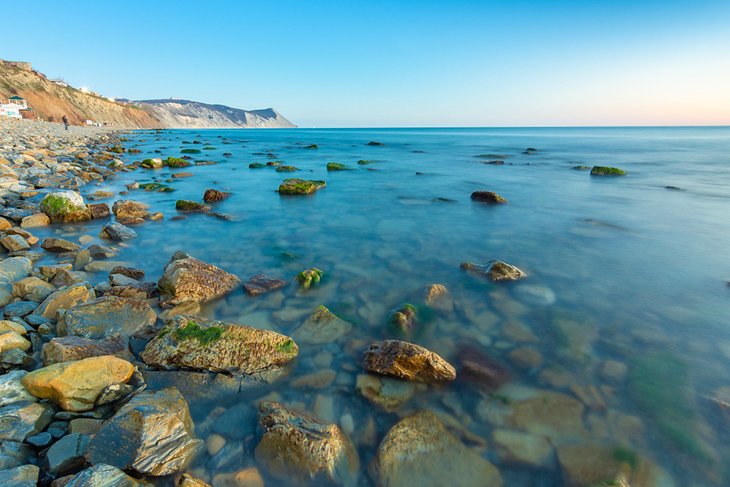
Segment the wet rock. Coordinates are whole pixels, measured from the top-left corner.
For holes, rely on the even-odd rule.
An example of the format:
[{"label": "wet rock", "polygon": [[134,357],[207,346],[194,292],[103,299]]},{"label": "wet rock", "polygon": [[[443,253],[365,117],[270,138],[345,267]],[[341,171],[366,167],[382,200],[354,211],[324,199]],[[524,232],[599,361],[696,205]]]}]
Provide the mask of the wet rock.
[{"label": "wet rock", "polygon": [[44,227],[50,225],[50,220],[48,216],[44,213],[38,213],[22,218],[20,226],[24,229],[31,228]]},{"label": "wet rock", "polygon": [[333,343],[341,338],[352,330],[352,325],[337,316],[324,306],[320,305],[311,316],[310,316],[299,326],[293,331],[292,335],[298,342],[315,345],[320,344]]},{"label": "wet rock", "polygon": [[127,339],[119,335],[117,335],[96,340],[77,336],[67,336],[54,338],[43,346],[42,355],[44,365],[79,360],[87,358],[108,355],[112,355],[127,360],[131,360],[132,356],[128,349]]},{"label": "wet rock", "polygon": [[336,424],[328,424],[303,412],[285,409],[281,404],[265,401],[259,405],[259,421],[264,432],[260,442],[255,450],[256,463],[265,469],[272,477],[298,485],[314,485],[330,484],[348,486],[354,486],[357,481],[359,462],[357,454],[350,440]]},{"label": "wet rock", "polygon": [[216,474],[213,478],[212,483],[217,487],[264,487],[264,480],[256,467],[251,467],[235,472]]},{"label": "wet rock", "polygon": [[478,388],[486,392],[490,392],[495,390],[510,381],[510,375],[507,369],[501,364],[484,353],[473,347],[469,346],[464,346],[459,350],[458,359],[461,366],[459,377],[464,380],[475,385]]},{"label": "wet rock", "polygon": [[626,174],[625,171],[617,168],[601,166],[593,166],[590,173],[591,176],[622,176]]},{"label": "wet rock", "polygon": [[18,252],[30,249],[30,246],[26,239],[19,235],[6,235],[0,239],[0,244],[9,252]]},{"label": "wet rock", "polygon": [[431,284],[425,289],[424,303],[431,308],[448,312],[453,310],[454,303],[450,293],[444,285],[440,284]]},{"label": "wet rock", "polygon": [[89,436],[83,434],[73,433],[62,438],[48,449],[44,463],[46,471],[55,476],[60,476],[75,473],[83,468],[87,462],[84,457],[89,441]]},{"label": "wet rock", "polygon": [[109,217],[111,213],[108,204],[104,203],[100,203],[96,204],[88,204],[87,206],[93,220],[94,219],[101,219]]},{"label": "wet rock", "polygon": [[211,206],[201,203],[193,201],[187,200],[176,200],[176,210],[184,212],[207,212],[211,210]]},{"label": "wet rock", "polygon": [[421,412],[401,420],[389,431],[379,446],[373,469],[379,485],[385,487],[419,487],[427,485],[446,485],[458,487],[501,487],[502,480],[498,469],[474,451],[467,447],[449,431],[432,412]]},{"label": "wet rock", "polygon": [[643,460],[637,453],[630,449],[616,445],[609,445],[590,443],[581,443],[562,446],[557,448],[558,459],[567,487],[578,487],[600,485],[611,485],[645,487],[657,487],[667,485],[674,485],[671,481],[667,484],[667,479],[657,467]]},{"label": "wet rock", "polygon": [[269,277],[263,274],[258,274],[251,277],[243,286],[247,293],[252,296],[257,296],[267,292],[283,288],[287,285],[287,282],[283,280]]},{"label": "wet rock", "polygon": [[471,200],[491,204],[503,204],[509,202],[504,198],[495,192],[489,191],[476,191],[471,194]]},{"label": "wet rock", "polygon": [[5,470],[0,470],[0,485],[16,487],[35,487],[37,484],[40,471],[39,467],[28,464]]},{"label": "wet rock", "polygon": [[128,382],[134,372],[134,366],[125,360],[110,356],[100,356],[75,361],[53,364],[29,373],[22,379],[22,383],[30,393],[37,397],[49,399],[67,411],[79,412],[92,410],[99,396],[106,387],[115,384],[122,384]]},{"label": "wet rock", "polygon": [[415,392],[415,388],[412,383],[395,379],[367,374],[359,374],[356,379],[356,383],[355,388],[357,392],[374,404],[389,412],[397,410],[400,406],[409,401]]},{"label": "wet rock", "polygon": [[100,233],[100,237],[115,241],[122,241],[138,237],[137,233],[133,230],[116,221],[105,225]]},{"label": "wet rock", "polygon": [[80,472],[68,480],[62,487],[98,487],[102,486],[117,487],[141,487],[144,485],[115,467],[105,464],[99,464],[91,467]]},{"label": "wet rock", "polygon": [[140,163],[141,167],[148,169],[157,169],[162,168],[164,164],[161,158],[147,158],[149,159],[145,159]]},{"label": "wet rock", "polygon": [[510,352],[509,356],[511,361],[517,366],[524,369],[533,369],[538,367],[542,364],[543,360],[542,354],[536,349],[529,347],[520,347]]},{"label": "wet rock", "polygon": [[198,317],[181,315],[172,319],[145,348],[141,356],[146,364],[161,367],[184,367],[201,370],[236,372],[252,374],[286,364],[298,355],[298,347],[292,339],[274,332],[231,323],[209,320]]},{"label": "wet rock", "polygon": [[44,240],[41,247],[47,251],[60,253],[61,252],[71,252],[79,250],[80,246],[77,244],[64,239],[53,237],[49,237]]},{"label": "wet rock", "polygon": [[17,467],[27,463],[34,454],[33,449],[27,444],[14,441],[0,441],[0,471]]},{"label": "wet rock", "polygon": [[329,162],[326,167],[327,171],[343,171],[350,170],[350,168],[346,165],[341,163],[335,162]]},{"label": "wet rock", "polygon": [[27,437],[35,435],[44,429],[51,421],[53,415],[53,411],[49,404],[29,403],[17,403],[8,405],[0,408],[0,440],[5,440],[19,442],[23,442]]},{"label": "wet rock", "polygon": [[488,277],[491,281],[514,281],[525,278],[526,274],[518,268],[510,264],[496,260],[492,260],[485,265],[481,265],[469,263],[462,263],[460,267],[467,272]]},{"label": "wet rock", "polygon": [[52,293],[56,291],[55,286],[43,280],[36,277],[27,277],[13,284],[12,288],[13,296],[23,300],[36,302],[40,303]]},{"label": "wet rock", "polygon": [[240,285],[240,278],[228,273],[217,267],[189,256],[179,251],[171,259],[158,283],[161,294],[161,306],[169,307],[189,301],[201,303],[211,301],[227,294]]},{"label": "wet rock", "polygon": [[110,420],[105,423],[89,444],[88,457],[92,464],[107,464],[142,475],[160,476],[171,475],[182,471],[202,446],[203,442],[194,438],[193,425],[186,401],[177,389],[170,388],[155,392],[143,392],[137,395],[121,408]]},{"label": "wet rock", "polygon": [[549,442],[542,436],[524,432],[506,429],[496,429],[493,433],[492,437],[495,447],[504,463],[527,466],[533,468],[551,468],[553,460],[553,449]]},{"label": "wet rock", "polygon": [[124,225],[141,224],[149,215],[149,205],[133,200],[118,200],[112,205],[112,210],[118,222]]},{"label": "wet rock", "polygon": [[37,434],[30,437],[26,438],[26,442],[38,448],[42,448],[47,446],[53,442],[54,438],[50,433],[46,432],[42,432]]},{"label": "wet rock", "polygon": [[216,202],[221,201],[229,197],[231,193],[221,191],[213,189],[206,189],[203,199],[206,203]]},{"label": "wet rock", "polygon": [[94,259],[108,259],[116,256],[118,254],[113,249],[107,246],[95,244],[88,247],[89,255]]},{"label": "wet rock", "polygon": [[46,214],[52,223],[62,223],[83,221],[91,219],[91,215],[83,199],[79,193],[74,191],[61,191],[47,194],[42,201],[40,207],[41,211]]},{"label": "wet rock", "polygon": [[119,334],[126,337],[139,336],[148,336],[154,331],[157,315],[145,300],[121,298],[116,296],[103,296],[75,306],[67,311],[58,325],[58,332],[60,336],[69,335],[81,336],[87,338],[100,339],[112,334]]},{"label": "wet rock", "polygon": [[139,269],[121,266],[115,266],[110,272],[110,274],[121,274],[132,279],[138,280],[138,281],[144,278],[145,274],[143,270]]},{"label": "wet rock", "polygon": [[311,268],[301,272],[297,275],[296,279],[301,289],[306,291],[313,285],[315,285],[319,283],[324,275],[324,272],[319,269],[315,268]]},{"label": "wet rock", "polygon": [[279,187],[278,192],[283,195],[302,195],[311,194],[327,185],[324,181],[306,180],[295,178],[290,178],[284,180]]},{"label": "wet rock", "polygon": [[21,379],[25,376],[27,372],[23,370],[15,370],[0,376],[0,407],[6,406],[10,404],[25,402],[35,402],[36,398],[30,394],[28,392],[22,384]]},{"label": "wet rock", "polygon": [[41,304],[34,313],[46,318],[54,320],[59,309],[69,309],[80,303],[85,302],[94,297],[93,290],[88,289],[84,284],[76,284],[59,290],[49,295]]},{"label": "wet rock", "polygon": [[450,381],[456,379],[456,371],[451,365],[438,355],[418,345],[398,340],[387,340],[370,345],[364,352],[364,364],[366,369],[372,372],[397,377],[402,379],[428,383],[442,381]]},{"label": "wet rock", "polygon": [[23,351],[27,351],[31,347],[31,343],[21,335],[14,331],[7,331],[0,334],[0,353],[4,353],[11,350],[17,349]]}]

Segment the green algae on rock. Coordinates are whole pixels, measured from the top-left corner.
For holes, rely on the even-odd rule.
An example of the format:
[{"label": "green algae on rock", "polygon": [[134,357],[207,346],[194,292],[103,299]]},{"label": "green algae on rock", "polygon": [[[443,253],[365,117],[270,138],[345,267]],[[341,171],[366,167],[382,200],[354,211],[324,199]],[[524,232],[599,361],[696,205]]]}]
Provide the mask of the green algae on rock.
[{"label": "green algae on rock", "polygon": [[91,214],[80,194],[74,191],[58,191],[46,195],[42,201],[39,209],[48,216],[51,222],[56,223],[63,223],[85,221],[91,219]]},{"label": "green algae on rock", "polygon": [[329,162],[326,167],[328,172],[329,171],[340,171],[349,170],[350,168],[346,165],[341,163],[335,162]]},{"label": "green algae on rock", "polygon": [[211,210],[211,206],[201,203],[193,201],[187,200],[177,200],[176,205],[176,210],[184,212],[207,212]]},{"label": "green algae on rock", "polygon": [[200,154],[201,152],[201,150],[195,149],[185,149],[181,150],[181,153],[186,154]]},{"label": "green algae on rock", "polygon": [[141,167],[148,169],[158,169],[163,167],[164,165],[162,159],[158,158],[147,158],[149,159],[145,159],[140,163]]},{"label": "green algae on rock", "polygon": [[296,279],[300,286],[301,290],[308,290],[311,286],[319,283],[324,275],[324,272],[319,269],[315,268],[311,268],[301,272],[297,275]]},{"label": "green algae on rock", "polygon": [[476,191],[471,194],[471,200],[489,204],[504,204],[508,202],[508,200],[496,193],[492,191]]},{"label": "green algae on rock", "polygon": [[602,166],[593,166],[590,173],[593,176],[621,176],[627,173],[623,170],[618,168]]},{"label": "green algae on rock", "polygon": [[416,306],[409,303],[406,303],[393,313],[390,319],[390,323],[400,332],[404,334],[409,334],[414,331],[418,323],[418,314]]},{"label": "green algae on rock", "polygon": [[228,322],[216,321],[189,315],[178,315],[171,319],[152,341],[148,343],[141,355],[142,359],[149,365],[163,368],[178,367],[215,372],[254,374],[285,365],[298,355],[298,346],[291,338],[274,332]]},{"label": "green algae on rock", "polygon": [[299,168],[289,165],[281,165],[276,168],[276,172],[294,172],[299,171]]},{"label": "green algae on rock", "polygon": [[250,163],[248,167],[251,169],[255,169],[264,168],[267,166],[265,164],[257,162],[253,162],[255,163]]},{"label": "green algae on rock", "polygon": [[278,191],[280,194],[287,195],[304,195],[313,193],[321,188],[325,187],[326,185],[325,181],[315,180],[305,180],[297,178],[290,178],[284,180],[280,185]]},{"label": "green algae on rock", "polygon": [[192,164],[185,159],[173,157],[168,157],[164,162],[165,166],[172,168],[181,168],[188,167]]}]

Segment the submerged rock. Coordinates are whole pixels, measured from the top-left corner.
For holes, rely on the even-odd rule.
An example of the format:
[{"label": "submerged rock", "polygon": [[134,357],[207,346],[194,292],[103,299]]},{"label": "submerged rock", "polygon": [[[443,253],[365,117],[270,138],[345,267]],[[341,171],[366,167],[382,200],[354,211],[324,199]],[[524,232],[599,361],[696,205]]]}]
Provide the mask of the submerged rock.
[{"label": "submerged rock", "polygon": [[481,202],[492,204],[503,204],[509,202],[504,198],[495,192],[489,191],[476,191],[471,194],[471,200]]},{"label": "submerged rock", "polygon": [[465,346],[460,349],[458,356],[460,366],[460,378],[475,385],[478,388],[486,392],[490,392],[499,388],[506,383],[510,381],[510,375],[508,371],[504,366],[481,351],[471,346]]},{"label": "submerged rock", "polygon": [[315,268],[311,268],[303,271],[298,274],[296,279],[299,284],[301,289],[307,290],[313,285],[318,284],[324,275],[324,272],[319,269]]},{"label": "submerged rock", "polygon": [[193,201],[187,200],[177,200],[176,205],[176,210],[184,212],[207,212],[211,210],[211,206],[201,203]]},{"label": "submerged rock", "polygon": [[590,175],[595,176],[621,176],[626,174],[624,170],[612,167],[598,166],[593,166],[591,170]]},{"label": "submerged rock", "polygon": [[286,286],[287,282],[283,280],[269,277],[263,274],[258,274],[251,277],[243,286],[247,293],[252,296],[257,296],[267,292],[282,288]]},{"label": "submerged rock", "polygon": [[149,216],[149,205],[144,203],[132,200],[118,200],[112,205],[112,210],[118,222],[122,224],[127,225],[143,223]]},{"label": "submerged rock", "polygon": [[186,401],[177,389],[170,388],[155,392],[143,392],[137,395],[121,408],[110,420],[105,423],[89,443],[88,458],[92,464],[106,464],[141,475],[162,476],[171,475],[182,471],[202,446],[203,442],[194,437],[193,424]]},{"label": "submerged rock", "polygon": [[253,374],[286,364],[298,355],[298,346],[291,338],[271,331],[258,329],[242,325],[183,315],[174,317],[145,348],[140,357],[149,365],[160,367],[181,367],[218,372],[238,372],[246,374]]},{"label": "submerged rock", "polygon": [[77,336],[69,336],[53,338],[52,340],[43,346],[42,357],[44,365],[79,360],[86,358],[108,355],[113,355],[126,360],[130,360],[133,358],[128,349],[127,339],[119,335],[115,335],[96,340]]},{"label": "submerged rock", "polygon": [[427,383],[441,381],[450,381],[456,379],[456,371],[451,365],[438,355],[418,345],[398,340],[387,340],[370,345],[364,352],[364,364],[366,369],[372,372],[397,377],[403,379]]},{"label": "submerged rock", "polygon": [[411,334],[416,328],[418,319],[417,318],[417,308],[411,304],[407,303],[400,307],[397,311],[394,312],[390,319],[391,324],[399,331],[404,334]]},{"label": "submerged rock", "polygon": [[234,275],[228,273],[217,267],[194,258],[182,252],[177,252],[171,259],[158,283],[161,294],[161,307],[171,307],[189,301],[201,303],[210,301],[223,296],[227,294],[240,285],[240,279]]},{"label": "submerged rock", "polygon": [[645,461],[634,451],[628,448],[616,445],[609,445],[590,443],[581,443],[557,447],[557,456],[566,484],[571,487],[602,485],[610,485],[640,487],[650,487],[670,486],[674,484],[654,465]]},{"label": "submerged rock", "polygon": [[221,201],[229,197],[232,193],[220,191],[215,189],[206,189],[204,194],[203,199],[206,203],[216,202]]},{"label": "submerged rock", "polygon": [[460,265],[461,269],[474,274],[488,277],[490,280],[498,282],[501,281],[513,281],[525,278],[526,274],[521,270],[515,266],[498,260],[493,260],[484,265],[481,265],[469,263],[463,263]]},{"label": "submerged rock", "polygon": [[46,214],[52,223],[62,223],[83,221],[91,219],[91,215],[82,197],[78,192],[72,191],[60,191],[47,194],[42,201],[40,207],[41,211]]},{"label": "submerged rock", "polygon": [[414,385],[410,382],[367,374],[359,374],[356,379],[356,391],[371,402],[389,412],[395,411],[402,405],[411,399],[415,391]]},{"label": "submerged rock", "polygon": [[426,305],[433,309],[449,312],[448,311],[453,311],[454,305],[453,299],[448,289],[443,284],[432,284],[427,286],[424,293],[424,301]]},{"label": "submerged rock", "polygon": [[341,163],[335,162],[329,162],[326,167],[328,172],[329,171],[340,171],[349,170],[350,168],[346,165]]},{"label": "submerged rock", "polygon": [[255,451],[257,464],[266,469],[272,477],[298,485],[332,485],[352,486],[356,485],[359,468],[359,458],[350,440],[336,424],[328,424],[303,412],[285,409],[281,404],[266,401],[259,405],[259,421],[264,432],[260,442]]},{"label": "submerged rock", "polygon": [[138,237],[137,236],[137,233],[133,230],[120,223],[116,222],[112,222],[105,225],[100,233],[100,237],[115,241],[122,241]]},{"label": "submerged rock", "polygon": [[460,487],[501,487],[502,480],[498,469],[473,450],[467,447],[449,431],[433,413],[424,411],[403,419],[389,431],[379,446],[373,468],[378,484],[383,487],[420,487],[434,485]]},{"label": "submerged rock", "polygon": [[58,325],[59,336],[72,335],[95,339],[100,339],[113,334],[120,334],[127,337],[148,335],[153,331],[157,316],[147,302],[143,300],[122,298],[115,296],[103,296],[75,306],[67,311]]},{"label": "submerged rock", "polygon": [[101,356],[74,361],[54,364],[29,373],[22,379],[22,383],[30,393],[37,397],[50,400],[65,410],[78,412],[89,411],[93,409],[99,396],[108,386],[127,383],[130,379],[135,370],[133,365],[125,360],[110,356]]},{"label": "submerged rock", "polygon": [[351,331],[352,325],[337,316],[324,306],[320,305],[311,316],[310,316],[298,327],[292,333],[293,337],[299,342],[306,344],[320,344],[333,343]]},{"label": "submerged rock", "polygon": [[314,193],[317,190],[326,186],[325,181],[311,180],[305,180],[297,178],[290,178],[284,180],[280,185],[278,191],[280,194],[287,195],[301,195]]}]

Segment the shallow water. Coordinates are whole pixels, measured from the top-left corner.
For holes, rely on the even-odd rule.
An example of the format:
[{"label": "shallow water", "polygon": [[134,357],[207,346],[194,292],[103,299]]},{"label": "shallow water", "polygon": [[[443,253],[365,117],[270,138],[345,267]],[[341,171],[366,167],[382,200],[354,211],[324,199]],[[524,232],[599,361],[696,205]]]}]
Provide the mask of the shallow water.
[{"label": "shallow water", "polygon": [[[143,149],[143,154],[122,157],[127,162],[155,156],[179,156],[180,149],[214,147],[192,157],[219,163],[177,170],[138,170],[100,187],[85,188],[121,190],[126,182],[164,180],[173,172],[192,172],[195,176],[170,182],[175,193],[132,191],[124,197],[144,201],[167,218],[135,227],[139,235],[118,257],[145,270],[149,280],[158,279],[170,256],[179,248],[244,279],[261,272],[290,280],[303,269],[315,266],[327,273],[322,285],[302,294],[295,285],[254,299],[239,291],[204,308],[205,315],[288,333],[322,303],[356,326],[342,343],[300,347],[300,355],[284,378],[236,393],[210,391],[210,398],[189,398],[198,433],[203,438],[216,431],[227,438],[226,454],[202,454],[190,470],[203,477],[256,464],[252,453],[259,439],[254,408],[261,397],[269,396],[316,413],[347,428],[361,455],[360,486],[373,483],[366,470],[382,437],[400,416],[423,408],[453,417],[466,431],[456,433],[499,467],[507,485],[564,485],[564,479],[555,458],[538,469],[509,461],[493,444],[492,435],[499,422],[490,409],[510,409],[527,387],[579,396],[570,386],[595,387],[600,400],[587,402],[581,419],[588,433],[583,440],[620,445],[659,465],[666,473],[665,485],[728,485],[730,477],[722,459],[729,458],[730,421],[712,401],[719,386],[730,386],[727,373],[730,356],[730,270],[730,128],[558,128],[554,129],[365,129],[227,130],[140,132],[130,135],[126,146]],[[469,344],[508,367],[513,381],[490,396],[461,381],[443,386],[418,387],[413,398],[394,413],[381,411],[353,390],[362,348],[371,341],[399,337],[388,323],[391,312],[406,301],[422,306],[425,285],[444,283],[457,303],[454,312],[433,312],[409,339],[434,351],[458,366],[458,349]],[[230,199],[215,204],[215,210],[235,217],[233,222],[199,214],[171,222],[176,199],[200,200],[207,186],[234,193]],[[485,263],[496,258],[523,268],[529,278],[514,284],[494,284],[459,270],[460,262]],[[275,190],[286,177],[327,180],[326,188],[309,197],[280,197]],[[298,377],[329,367],[337,373],[335,382],[320,389],[292,385]],[[620,167],[629,173],[623,178],[594,177],[572,166],[593,164]],[[474,190],[494,190],[509,200],[507,205],[490,206],[469,201]],[[528,368],[510,356],[514,349],[526,347],[539,352],[541,364]],[[273,168],[249,169],[248,164],[272,159],[302,169],[296,173],[276,173]],[[610,379],[603,369],[606,360],[627,364],[628,378]],[[334,160],[348,165],[354,170],[327,173],[325,165]],[[98,235],[98,224],[90,224],[77,232]],[[517,324],[532,333],[530,338],[511,332]],[[680,438],[667,422],[688,433]],[[504,159],[505,165],[484,164],[491,159]],[[548,435],[552,444],[562,444],[560,436]],[[533,154],[522,153],[528,146],[539,149]],[[373,139],[384,146],[366,146]]]}]

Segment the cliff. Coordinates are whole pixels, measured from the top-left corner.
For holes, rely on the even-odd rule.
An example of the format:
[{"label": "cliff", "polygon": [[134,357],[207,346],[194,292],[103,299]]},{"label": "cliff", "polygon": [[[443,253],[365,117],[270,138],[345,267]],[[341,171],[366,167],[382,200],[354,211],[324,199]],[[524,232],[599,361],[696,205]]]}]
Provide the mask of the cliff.
[{"label": "cliff", "polygon": [[221,105],[213,105],[187,100],[167,99],[169,100],[146,100],[137,102],[149,110],[162,126],[166,127],[189,128],[236,128],[240,127],[253,128],[290,128],[296,126],[272,108],[260,110],[244,110]]}]

